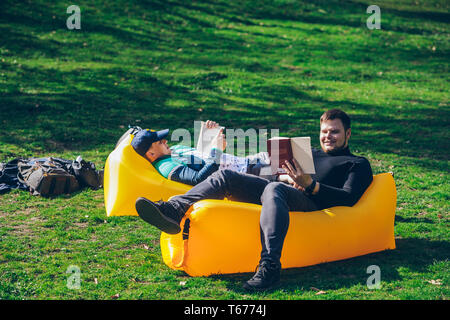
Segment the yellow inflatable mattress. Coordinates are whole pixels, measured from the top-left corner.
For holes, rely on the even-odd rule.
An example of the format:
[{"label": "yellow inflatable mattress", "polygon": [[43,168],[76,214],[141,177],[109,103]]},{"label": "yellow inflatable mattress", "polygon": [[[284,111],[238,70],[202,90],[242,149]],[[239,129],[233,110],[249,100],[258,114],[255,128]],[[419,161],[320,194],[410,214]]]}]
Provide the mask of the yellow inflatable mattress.
[{"label": "yellow inflatable mattress", "polygon": [[[388,172],[374,176],[374,180],[357,204],[352,207],[335,207],[315,212],[290,212],[290,224],[282,252],[281,263],[283,268],[301,267],[350,258],[388,249],[395,249],[394,224],[396,201],[396,190],[393,177]],[[171,268],[184,271],[191,276],[203,276],[218,274],[253,272],[259,261],[261,248],[260,240],[259,221],[261,206],[252,204],[218,200],[203,200],[193,205],[182,222],[183,225],[189,219],[188,235],[181,233],[175,235],[161,234],[160,242],[164,262]]]}]

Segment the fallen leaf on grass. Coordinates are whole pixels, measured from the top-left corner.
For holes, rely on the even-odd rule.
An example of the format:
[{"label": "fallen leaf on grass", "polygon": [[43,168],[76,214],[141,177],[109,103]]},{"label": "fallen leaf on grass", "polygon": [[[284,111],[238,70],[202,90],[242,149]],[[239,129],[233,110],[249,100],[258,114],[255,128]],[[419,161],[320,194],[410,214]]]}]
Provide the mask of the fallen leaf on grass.
[{"label": "fallen leaf on grass", "polygon": [[316,294],[317,295],[326,294],[326,292],[317,288],[313,287],[310,287],[311,290],[316,291],[317,291]]},{"label": "fallen leaf on grass", "polygon": [[326,292],[321,290],[317,292],[316,295],[326,294]]},{"label": "fallen leaf on grass", "polygon": [[442,285],[441,279],[438,279],[434,280],[427,280],[428,283],[435,285]]}]

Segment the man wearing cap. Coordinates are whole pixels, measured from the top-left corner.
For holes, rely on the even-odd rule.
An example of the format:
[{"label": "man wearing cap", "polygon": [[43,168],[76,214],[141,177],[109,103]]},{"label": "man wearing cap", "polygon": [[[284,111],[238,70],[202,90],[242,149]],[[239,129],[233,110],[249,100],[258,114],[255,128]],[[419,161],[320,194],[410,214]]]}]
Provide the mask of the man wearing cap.
[{"label": "man wearing cap", "polygon": [[[252,157],[243,158],[222,153],[226,146],[226,141],[222,131],[213,139],[212,143],[213,147],[209,155],[206,157],[197,153],[195,149],[187,146],[177,145],[169,147],[166,139],[170,129],[160,130],[161,131],[143,130],[139,131],[132,140],[131,144],[136,152],[151,162],[156,169],[162,176],[171,180],[191,185],[195,185],[204,180],[220,168],[231,165],[230,161],[236,161],[233,170],[245,173],[259,174],[260,167],[264,165],[258,154]],[[219,127],[216,122],[208,120],[206,123],[207,128]],[[250,163],[251,159],[254,159],[254,163]]]},{"label": "man wearing cap", "polygon": [[286,163],[284,167],[291,179],[290,184],[274,182],[252,175],[238,173],[230,170],[219,170],[184,194],[173,197],[167,202],[159,201],[155,203],[144,198],[137,198],[136,203],[136,210],[143,220],[170,234],[175,234],[181,232],[180,221],[191,205],[203,199],[222,199],[226,197],[231,200],[258,204],[262,205],[260,220],[260,236],[262,248],[258,269],[254,276],[244,284],[244,288],[250,290],[262,290],[270,288],[279,281],[281,266],[280,262],[283,244],[289,225],[289,211],[314,211],[337,206],[352,206],[358,201],[372,181],[373,177],[369,161],[363,157],[356,156],[350,153],[348,142],[351,135],[350,119],[346,113],[337,108],[324,112],[320,119],[320,149],[313,149],[313,159],[316,171],[314,175],[304,174],[298,163]]}]

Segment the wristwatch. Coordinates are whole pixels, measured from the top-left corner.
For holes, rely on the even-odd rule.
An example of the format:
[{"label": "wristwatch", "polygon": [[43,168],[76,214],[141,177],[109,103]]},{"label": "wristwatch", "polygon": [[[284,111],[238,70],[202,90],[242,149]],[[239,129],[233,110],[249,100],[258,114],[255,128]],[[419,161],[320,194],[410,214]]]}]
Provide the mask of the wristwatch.
[{"label": "wristwatch", "polygon": [[314,191],[316,184],[316,180],[313,179],[311,184],[307,187],[305,189],[305,193],[308,195],[312,195],[313,190]]}]

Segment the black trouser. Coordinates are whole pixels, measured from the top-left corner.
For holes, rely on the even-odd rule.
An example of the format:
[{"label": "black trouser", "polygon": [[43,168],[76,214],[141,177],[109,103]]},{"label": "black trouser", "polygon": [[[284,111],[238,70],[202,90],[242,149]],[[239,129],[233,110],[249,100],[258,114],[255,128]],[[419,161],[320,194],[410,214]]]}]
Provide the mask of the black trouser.
[{"label": "black trouser", "polygon": [[205,199],[223,199],[226,197],[231,200],[257,204],[262,204],[262,208],[260,218],[260,234],[262,247],[261,260],[270,260],[275,262],[279,262],[285,237],[289,226],[289,211],[314,211],[318,209],[313,201],[306,196],[303,192],[292,187],[287,184],[279,182],[273,182],[253,175],[240,173],[230,170],[219,170],[214,173],[204,181],[198,184],[185,194],[173,197],[169,202],[185,213],[191,205],[198,201]]}]

